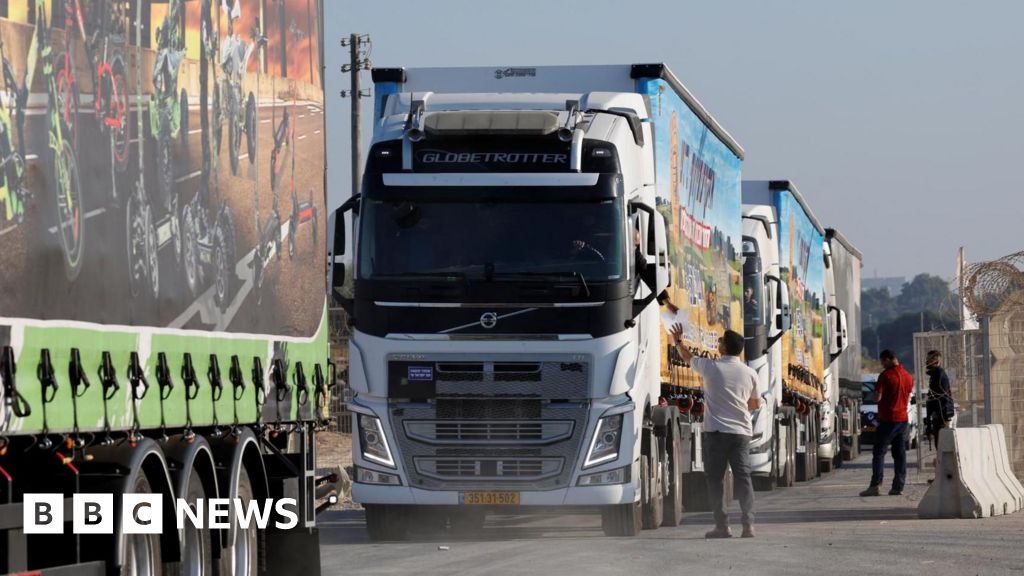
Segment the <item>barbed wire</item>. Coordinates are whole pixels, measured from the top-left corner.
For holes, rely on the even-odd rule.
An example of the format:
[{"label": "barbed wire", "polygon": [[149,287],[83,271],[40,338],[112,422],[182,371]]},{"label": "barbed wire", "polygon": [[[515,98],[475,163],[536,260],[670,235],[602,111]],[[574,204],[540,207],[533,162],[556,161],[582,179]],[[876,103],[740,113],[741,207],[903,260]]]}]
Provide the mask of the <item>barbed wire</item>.
[{"label": "barbed wire", "polygon": [[991,316],[997,313],[1008,300],[1024,292],[1024,251],[1020,251],[995,260],[971,264],[966,268],[964,289],[967,306],[976,316]]}]

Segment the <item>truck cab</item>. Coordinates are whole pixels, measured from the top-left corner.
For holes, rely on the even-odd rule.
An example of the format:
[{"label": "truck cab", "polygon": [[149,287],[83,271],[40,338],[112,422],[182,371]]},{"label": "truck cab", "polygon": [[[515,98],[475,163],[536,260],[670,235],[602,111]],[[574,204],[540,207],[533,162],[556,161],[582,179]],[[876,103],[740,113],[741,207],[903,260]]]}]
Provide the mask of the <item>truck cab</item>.
[{"label": "truck cab", "polygon": [[840,391],[838,358],[848,348],[847,318],[846,311],[841,308],[837,297],[836,278],[837,271],[830,242],[827,238],[823,244],[826,311],[826,321],[824,325],[824,336],[828,345],[824,375],[824,396],[819,413],[820,419],[820,430],[818,442],[818,455],[821,472],[825,474],[841,463],[840,423]]},{"label": "truck cab", "polygon": [[746,205],[743,212],[743,281],[744,333],[746,342],[745,357],[747,364],[757,372],[759,381],[758,392],[762,399],[761,407],[752,416],[753,435],[750,446],[750,460],[754,485],[757,490],[772,490],[781,479],[785,483],[787,463],[793,460],[788,437],[792,433],[790,423],[782,417],[783,384],[781,371],[782,355],[779,339],[789,328],[790,321],[788,285],[780,281],[777,221],[773,210],[770,206]]},{"label": "truck cab", "polygon": [[[655,297],[669,285],[665,219],[655,209],[653,135],[644,97],[628,91],[585,90],[592,79],[575,83],[581,91],[560,91],[566,70],[501,71],[507,92],[492,91],[493,69],[375,69],[378,95],[375,125],[361,192],[335,214],[335,263],[345,251],[344,212],[352,210],[354,226],[354,297],[342,302],[351,312],[350,385],[354,393],[354,500],[364,505],[371,539],[401,538],[426,510],[440,511],[453,522],[480,523],[486,513],[506,506],[598,508],[606,534],[630,535],[661,523],[663,498],[675,489],[668,478],[670,449],[654,435],[659,394],[660,326]],[[545,89],[535,89],[537,75],[554,80]],[[335,264],[335,285],[345,278],[341,264]]]}]

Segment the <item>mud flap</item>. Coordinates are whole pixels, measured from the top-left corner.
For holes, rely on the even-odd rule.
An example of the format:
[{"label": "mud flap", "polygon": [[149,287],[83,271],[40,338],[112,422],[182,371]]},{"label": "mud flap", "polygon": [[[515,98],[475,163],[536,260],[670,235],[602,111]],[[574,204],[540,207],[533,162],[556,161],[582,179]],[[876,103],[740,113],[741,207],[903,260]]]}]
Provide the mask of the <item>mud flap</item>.
[{"label": "mud flap", "polygon": [[285,531],[271,529],[265,530],[265,545],[263,549],[266,555],[266,574],[301,574],[305,576],[321,576],[319,530],[315,528],[299,528]]}]

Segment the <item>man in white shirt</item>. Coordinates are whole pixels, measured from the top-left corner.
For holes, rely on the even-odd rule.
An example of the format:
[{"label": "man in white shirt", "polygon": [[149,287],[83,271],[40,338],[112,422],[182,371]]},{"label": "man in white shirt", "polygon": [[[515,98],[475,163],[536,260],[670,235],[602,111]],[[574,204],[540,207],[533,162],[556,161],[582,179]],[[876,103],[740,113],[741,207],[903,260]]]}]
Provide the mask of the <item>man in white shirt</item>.
[{"label": "man in white shirt", "polygon": [[760,398],[757,392],[758,375],[739,358],[745,344],[742,334],[729,330],[718,340],[718,351],[722,358],[716,360],[694,356],[694,349],[682,343],[683,326],[674,324],[671,331],[675,346],[683,361],[702,376],[705,407],[703,451],[708,494],[716,525],[715,529],[706,533],[706,538],[731,538],[724,502],[726,465],[732,466],[735,494],[741,505],[744,538],[754,537],[754,496],[749,463],[749,445],[752,433],[750,413],[760,407]]}]

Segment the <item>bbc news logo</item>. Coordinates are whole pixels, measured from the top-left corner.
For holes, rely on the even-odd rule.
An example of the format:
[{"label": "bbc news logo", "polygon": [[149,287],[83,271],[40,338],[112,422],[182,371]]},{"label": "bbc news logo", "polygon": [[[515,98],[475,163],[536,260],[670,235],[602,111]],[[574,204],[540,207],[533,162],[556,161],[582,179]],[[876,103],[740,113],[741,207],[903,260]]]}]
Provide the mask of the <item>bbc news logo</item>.
[{"label": "bbc news logo", "polygon": [[[265,529],[272,523],[275,528],[287,530],[298,526],[297,500],[290,498],[244,501],[240,499],[196,499],[194,506],[184,499],[176,499],[174,507],[176,526],[180,530],[190,526],[200,529],[229,529],[232,519],[238,527]],[[72,529],[74,534],[113,534],[117,513],[113,494],[87,493],[72,495]],[[125,494],[121,496],[120,518],[123,534],[159,534],[163,532],[164,518],[164,498],[158,494]],[[63,534],[65,530],[65,498],[63,494],[25,494],[23,509],[23,525],[25,534]]]}]

